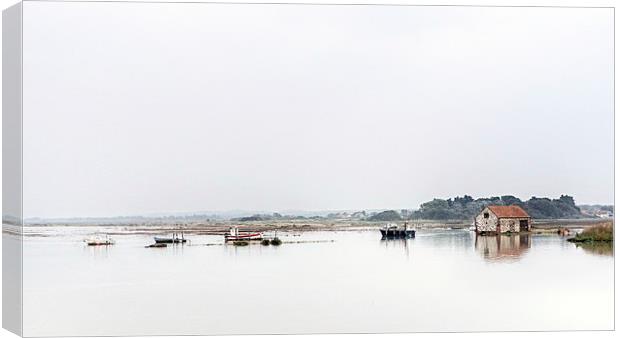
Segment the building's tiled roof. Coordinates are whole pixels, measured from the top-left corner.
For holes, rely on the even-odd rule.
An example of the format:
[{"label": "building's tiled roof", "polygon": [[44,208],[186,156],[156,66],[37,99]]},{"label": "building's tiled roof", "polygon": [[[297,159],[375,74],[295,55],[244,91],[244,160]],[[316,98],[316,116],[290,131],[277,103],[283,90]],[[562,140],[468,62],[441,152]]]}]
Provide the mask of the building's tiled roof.
[{"label": "building's tiled roof", "polygon": [[504,206],[491,205],[487,207],[499,218],[513,218],[530,217],[527,212],[517,205]]}]

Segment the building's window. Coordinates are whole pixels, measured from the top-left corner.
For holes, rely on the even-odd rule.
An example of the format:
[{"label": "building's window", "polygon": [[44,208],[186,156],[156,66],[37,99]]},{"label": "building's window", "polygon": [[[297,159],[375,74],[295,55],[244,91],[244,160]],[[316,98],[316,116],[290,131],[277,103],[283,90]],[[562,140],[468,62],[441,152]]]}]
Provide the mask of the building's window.
[{"label": "building's window", "polygon": [[487,219],[489,218],[489,213],[487,212],[484,213],[484,218]]},{"label": "building's window", "polygon": [[528,221],[526,220],[520,220],[520,227],[527,227],[528,225]]}]

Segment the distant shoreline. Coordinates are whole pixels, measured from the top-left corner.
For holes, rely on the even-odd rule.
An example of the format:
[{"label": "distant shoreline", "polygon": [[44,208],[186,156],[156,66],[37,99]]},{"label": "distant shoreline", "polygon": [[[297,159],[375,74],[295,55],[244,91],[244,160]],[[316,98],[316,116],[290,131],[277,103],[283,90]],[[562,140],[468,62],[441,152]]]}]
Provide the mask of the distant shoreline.
[{"label": "distant shoreline", "polygon": [[[177,223],[179,222],[132,223],[66,224],[50,224],[46,223],[25,225],[23,229],[35,229],[39,227],[73,227],[94,228],[108,227],[106,233],[110,235],[151,235],[175,232],[182,232],[189,235],[220,235],[226,233],[231,226],[237,226],[242,231],[259,231],[264,232],[273,231],[296,232],[331,231],[354,231],[375,230],[386,223],[377,221],[325,220],[280,220],[276,221],[251,221],[247,222],[225,221]],[[533,220],[532,230],[548,230],[563,228],[577,229],[612,221],[613,219],[599,219],[555,219]],[[459,220],[438,221],[432,220],[423,220],[419,221],[407,221],[409,225],[418,229],[468,229],[472,226],[471,222]],[[3,233],[16,234],[21,232],[18,226],[4,225]],[[400,220],[399,225],[405,222]],[[25,236],[29,235],[25,230]]]}]

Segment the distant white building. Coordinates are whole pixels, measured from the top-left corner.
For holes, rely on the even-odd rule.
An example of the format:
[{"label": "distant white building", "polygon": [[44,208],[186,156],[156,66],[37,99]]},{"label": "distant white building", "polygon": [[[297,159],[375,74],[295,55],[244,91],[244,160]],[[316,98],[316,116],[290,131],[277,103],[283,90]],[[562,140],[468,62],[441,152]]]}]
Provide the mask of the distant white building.
[{"label": "distant white building", "polygon": [[608,211],[600,211],[596,213],[595,216],[601,218],[613,218],[613,213],[612,213]]}]

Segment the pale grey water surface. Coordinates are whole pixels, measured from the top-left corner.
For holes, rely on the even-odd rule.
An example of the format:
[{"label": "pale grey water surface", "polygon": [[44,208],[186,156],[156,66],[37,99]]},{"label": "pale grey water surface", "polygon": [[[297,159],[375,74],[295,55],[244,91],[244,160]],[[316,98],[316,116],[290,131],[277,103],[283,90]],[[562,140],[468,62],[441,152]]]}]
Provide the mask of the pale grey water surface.
[{"label": "pale grey water surface", "polygon": [[124,235],[115,237],[117,244],[109,247],[86,247],[82,241],[85,235],[95,230],[91,227],[46,227],[29,231],[47,236],[27,236],[24,241],[24,333],[29,336],[52,335],[156,335],[191,334],[393,332],[495,330],[560,330],[613,329],[614,302],[613,257],[580,248],[555,235],[479,237],[465,230],[419,230],[417,238],[409,240],[381,241],[378,231],[305,232],[280,234],[284,241],[334,241],[306,243],[286,243],[279,247],[215,245],[224,241],[218,236],[188,236],[192,243],[164,248],[143,248],[154,240],[148,235]]}]

